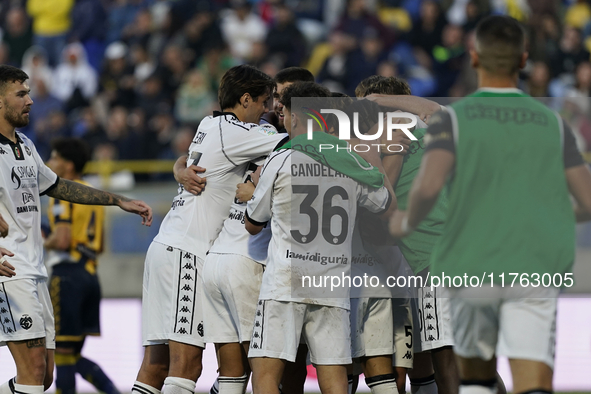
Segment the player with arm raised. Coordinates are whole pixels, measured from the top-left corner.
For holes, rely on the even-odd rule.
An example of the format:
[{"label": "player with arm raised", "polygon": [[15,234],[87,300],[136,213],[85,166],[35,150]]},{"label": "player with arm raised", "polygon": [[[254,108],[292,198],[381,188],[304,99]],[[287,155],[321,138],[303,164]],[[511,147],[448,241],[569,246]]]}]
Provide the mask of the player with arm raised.
[{"label": "player with arm raised", "polygon": [[152,220],[151,208],[141,201],[131,200],[122,196],[102,191],[59,177],[44,164],[31,141],[23,134],[14,129],[28,125],[30,109],[33,103],[27,81],[28,75],[21,70],[10,66],[0,65],[0,184],[0,215],[4,222],[0,251],[0,318],[3,323],[0,333],[0,345],[7,345],[16,364],[17,376],[0,386],[0,394],[18,393],[39,394],[49,387],[53,379],[55,340],[54,316],[47,285],[47,272],[43,262],[43,243],[41,233],[41,222],[40,195],[46,194],[52,197],[80,204],[99,205],[116,205],[124,210],[141,215],[143,224],[150,225]]},{"label": "player with arm raised", "polygon": [[[351,364],[349,308],[349,288],[345,286],[334,294],[327,288],[314,290],[300,285],[305,276],[350,274],[351,242],[357,203],[375,212],[387,212],[390,203],[396,204],[385,185],[384,178],[380,171],[356,155],[345,152],[320,154],[318,143],[329,141],[345,148],[347,143],[319,131],[311,141],[306,139],[306,115],[298,110],[292,111],[292,97],[329,97],[330,92],[315,83],[296,83],[284,90],[281,100],[284,106],[285,125],[293,140],[267,159],[252,200],[247,204],[246,227],[251,234],[258,234],[269,220],[272,232],[267,267],[264,273],[249,354],[253,371],[253,393],[277,393],[286,361],[294,361],[300,340],[307,342],[313,364],[317,369],[321,392],[347,393],[347,380],[346,365]],[[372,162],[381,167],[377,155]],[[317,166],[320,172],[306,171]],[[341,220],[332,221],[337,215]]]},{"label": "player with arm raised", "polygon": [[589,218],[584,214],[591,212],[591,173],[578,153],[571,130],[556,113],[517,88],[518,72],[526,63],[525,32],[516,20],[503,16],[491,16],[481,21],[476,30],[476,48],[471,53],[472,66],[477,70],[480,90],[433,116],[425,137],[426,149],[418,174],[412,185],[407,210],[397,212],[389,226],[394,236],[403,237],[413,232],[433,208],[444,185],[449,184],[449,206],[444,230],[432,253],[431,275],[465,276],[492,275],[496,283],[485,282],[483,289],[462,287],[452,289],[451,305],[454,340],[461,380],[460,393],[496,393],[496,355],[509,357],[515,393],[552,392],[557,297],[558,287],[512,287],[497,282],[499,275],[510,272],[532,275],[552,274],[565,275],[574,261],[575,219],[569,196],[569,189],[578,204],[576,211],[580,219]]},{"label": "player with arm raised", "polygon": [[172,205],[147,253],[144,273],[143,312],[143,344],[145,348],[144,359],[132,391],[137,394],[159,393],[161,388],[163,393],[192,393],[202,368],[201,362],[202,352],[205,346],[202,307],[202,268],[207,252],[218,235],[230,209],[237,183],[241,182],[250,162],[266,155],[284,139],[271,125],[259,126],[258,121],[267,110],[273,82],[270,77],[251,66],[243,65],[231,68],[222,78],[218,94],[220,106],[223,110],[205,118],[199,126],[189,150],[187,166],[198,165],[207,169],[203,175],[207,180],[207,187],[197,196],[180,185],[178,195],[174,198]]},{"label": "player with arm raised", "polygon": [[[204,292],[204,329],[206,342],[215,344],[219,365],[219,394],[241,393],[245,388],[250,372],[247,354],[253,329],[253,324],[270,236],[270,227],[252,237],[244,227],[244,213],[246,209],[246,202],[251,199],[254,188],[250,175],[264,162],[266,155],[257,162],[251,162],[242,183],[238,185],[239,192],[246,194],[241,202],[238,196],[234,199],[221,231],[205,259],[203,270]],[[279,71],[275,79],[274,107],[279,119],[279,127],[283,130],[282,107],[277,96],[285,87],[301,80],[313,80],[312,74],[306,69],[294,67]],[[284,376],[289,380],[283,382],[283,394],[302,392],[306,374],[306,351],[305,344],[299,354],[299,365],[290,365],[291,371]]]}]

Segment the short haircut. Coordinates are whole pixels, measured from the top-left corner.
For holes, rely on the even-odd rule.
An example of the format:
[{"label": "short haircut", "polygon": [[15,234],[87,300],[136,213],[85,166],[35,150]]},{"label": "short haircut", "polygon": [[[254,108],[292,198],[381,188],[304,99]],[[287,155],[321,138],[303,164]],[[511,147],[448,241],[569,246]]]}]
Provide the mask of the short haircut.
[{"label": "short haircut", "polygon": [[384,77],[371,84],[366,91],[366,96],[372,94],[399,95],[411,95],[411,90],[409,84],[403,79],[395,77]]},{"label": "short haircut", "polygon": [[84,167],[91,157],[89,146],[82,140],[77,138],[67,138],[57,138],[53,140],[51,144],[52,150],[56,151],[62,159],[73,162],[76,173],[81,174],[84,168]]},{"label": "short haircut", "polygon": [[364,97],[368,95],[367,91],[366,93],[368,87],[372,85],[374,83],[380,80],[385,78],[385,77],[378,75],[373,75],[371,76],[366,78],[360,82],[357,86],[355,90],[355,96],[358,97]]},{"label": "short haircut", "polygon": [[274,78],[274,82],[283,84],[289,82],[314,82],[315,79],[312,73],[308,70],[304,68],[300,67],[289,67],[279,71]]},{"label": "short haircut", "polygon": [[291,85],[285,88],[282,92],[279,102],[291,112],[291,104],[292,98],[303,97],[307,98],[310,97],[326,98],[331,97],[331,92],[326,88],[314,82],[296,82]]},{"label": "short haircut", "polygon": [[240,103],[240,98],[248,92],[255,102],[258,97],[266,93],[270,94],[274,86],[273,80],[266,74],[252,66],[248,65],[240,65],[231,68],[222,77],[219,88],[218,97],[219,105],[222,110],[232,108]]},{"label": "short haircut", "polygon": [[8,65],[0,65],[0,95],[4,95],[7,85],[11,83],[17,82],[22,83],[30,78],[25,72],[18,68]]},{"label": "short haircut", "polygon": [[495,15],[484,18],[477,26],[475,36],[476,37],[475,44],[476,51],[479,57],[479,63],[482,68],[495,75],[505,76],[509,76],[513,75],[519,71],[523,54],[525,51],[525,31],[518,21],[508,16]]}]

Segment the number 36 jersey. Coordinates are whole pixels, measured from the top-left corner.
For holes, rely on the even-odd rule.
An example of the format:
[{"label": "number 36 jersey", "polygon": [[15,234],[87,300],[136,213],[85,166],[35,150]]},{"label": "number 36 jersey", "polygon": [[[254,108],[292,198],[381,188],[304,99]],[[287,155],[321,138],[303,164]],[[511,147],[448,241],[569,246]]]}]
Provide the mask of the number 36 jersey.
[{"label": "number 36 jersey", "polygon": [[351,254],[353,229],[358,205],[378,214],[386,210],[390,201],[390,195],[385,187],[374,189],[360,183],[314,160],[301,152],[285,149],[272,153],[266,162],[252,199],[248,202],[246,216],[251,223],[261,225],[270,221],[272,235],[269,247],[269,253],[259,299],[267,299],[333,306],[349,309],[349,291],[351,285],[347,282],[331,287],[331,278],[325,285],[324,276],[335,277],[351,276]]}]

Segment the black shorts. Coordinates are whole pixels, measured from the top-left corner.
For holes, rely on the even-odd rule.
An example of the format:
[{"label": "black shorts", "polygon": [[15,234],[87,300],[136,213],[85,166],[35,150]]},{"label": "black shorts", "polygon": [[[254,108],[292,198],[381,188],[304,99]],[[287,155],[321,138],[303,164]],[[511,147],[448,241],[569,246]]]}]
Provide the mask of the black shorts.
[{"label": "black shorts", "polygon": [[99,311],[101,292],[97,275],[87,271],[83,263],[61,263],[54,266],[49,288],[54,311],[56,332],[56,342],[78,342],[83,340],[86,335],[100,335],[100,324]]}]

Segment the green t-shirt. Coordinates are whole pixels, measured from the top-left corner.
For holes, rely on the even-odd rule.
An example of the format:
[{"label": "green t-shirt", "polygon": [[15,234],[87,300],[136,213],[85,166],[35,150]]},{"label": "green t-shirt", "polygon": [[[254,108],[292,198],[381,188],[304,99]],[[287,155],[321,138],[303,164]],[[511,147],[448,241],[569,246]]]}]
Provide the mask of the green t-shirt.
[{"label": "green t-shirt", "polygon": [[[432,254],[431,265],[432,274],[481,276],[493,273],[496,282],[500,273],[562,273],[569,270],[574,260],[575,222],[565,175],[565,147],[572,139],[559,116],[541,103],[517,90],[491,90],[480,91],[451,105],[447,118],[452,120],[442,129],[442,116],[431,121],[426,138],[428,151],[435,145],[451,140],[455,156],[455,171],[448,184],[449,207],[443,232]],[[565,133],[569,139],[565,142]]]}]

